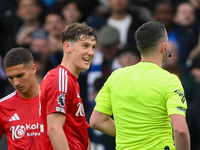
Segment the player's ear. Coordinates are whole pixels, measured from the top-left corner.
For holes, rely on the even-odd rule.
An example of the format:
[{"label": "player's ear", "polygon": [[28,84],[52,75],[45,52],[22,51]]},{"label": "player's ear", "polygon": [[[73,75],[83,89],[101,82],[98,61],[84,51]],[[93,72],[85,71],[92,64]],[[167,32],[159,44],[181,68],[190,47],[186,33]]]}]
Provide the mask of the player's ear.
[{"label": "player's ear", "polygon": [[32,74],[36,74],[37,70],[37,68],[35,64],[32,64],[31,69]]},{"label": "player's ear", "polygon": [[70,43],[68,42],[64,42],[63,45],[63,50],[68,53],[70,53]]}]

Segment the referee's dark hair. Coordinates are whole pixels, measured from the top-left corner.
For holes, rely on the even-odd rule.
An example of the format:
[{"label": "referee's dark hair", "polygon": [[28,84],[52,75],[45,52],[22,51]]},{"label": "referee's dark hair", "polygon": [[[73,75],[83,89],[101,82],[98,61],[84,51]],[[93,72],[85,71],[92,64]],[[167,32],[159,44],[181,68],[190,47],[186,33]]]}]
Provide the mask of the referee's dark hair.
[{"label": "referee's dark hair", "polygon": [[165,41],[167,37],[165,28],[163,24],[157,21],[152,21],[145,23],[140,26],[137,30],[135,34],[135,37],[138,48],[140,52],[143,56],[146,56],[153,52],[159,44],[160,43]]},{"label": "referee's dark hair", "polygon": [[21,64],[28,65],[33,63],[34,62],[32,54],[28,49],[21,47],[16,47],[18,48],[13,48],[7,52],[6,56],[4,57],[3,64],[4,68],[6,68],[14,66]]}]

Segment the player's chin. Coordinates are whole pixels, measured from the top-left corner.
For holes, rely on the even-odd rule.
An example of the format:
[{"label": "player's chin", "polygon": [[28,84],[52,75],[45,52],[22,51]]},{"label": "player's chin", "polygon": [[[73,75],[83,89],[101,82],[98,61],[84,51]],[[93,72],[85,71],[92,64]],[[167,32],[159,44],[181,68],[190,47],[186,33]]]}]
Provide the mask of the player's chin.
[{"label": "player's chin", "polygon": [[19,94],[23,94],[27,92],[24,90],[17,90]]},{"label": "player's chin", "polygon": [[82,66],[83,71],[84,70],[88,70],[90,68],[90,64]]}]

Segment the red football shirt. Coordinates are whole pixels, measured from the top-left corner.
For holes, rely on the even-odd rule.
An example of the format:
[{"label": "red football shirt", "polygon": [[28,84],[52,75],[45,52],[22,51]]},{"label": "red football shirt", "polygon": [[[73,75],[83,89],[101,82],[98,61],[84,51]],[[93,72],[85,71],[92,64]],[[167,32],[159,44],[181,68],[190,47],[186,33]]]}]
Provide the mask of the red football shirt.
[{"label": "red football shirt", "polygon": [[[49,146],[44,140],[48,139],[47,134],[44,129],[44,121],[43,123],[44,118],[42,118],[41,111],[41,104],[39,100],[39,95],[32,99],[24,99],[20,97],[19,93],[16,91],[1,99],[0,100],[0,137],[1,139],[3,133],[5,133],[7,137],[8,149],[11,150],[47,150]],[[43,117],[46,117],[44,113]]]},{"label": "red football shirt", "polygon": [[70,149],[71,150],[87,150],[88,142],[88,138],[89,140],[87,129],[89,125],[86,121],[84,109],[80,95],[80,88],[76,77],[72,74],[64,67],[60,64],[58,67],[48,72],[41,84],[41,95],[40,97],[42,102],[46,102],[47,107],[46,108],[46,114],[54,113],[55,112],[59,112],[65,114],[66,118],[66,120],[63,129],[67,138]]}]

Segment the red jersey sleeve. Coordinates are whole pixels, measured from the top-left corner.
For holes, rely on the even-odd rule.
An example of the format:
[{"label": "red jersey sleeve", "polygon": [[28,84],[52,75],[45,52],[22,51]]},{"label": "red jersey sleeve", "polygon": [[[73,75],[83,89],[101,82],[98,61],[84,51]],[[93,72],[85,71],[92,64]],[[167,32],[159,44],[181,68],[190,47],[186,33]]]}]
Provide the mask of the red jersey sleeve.
[{"label": "red jersey sleeve", "polygon": [[71,99],[69,98],[70,94],[69,93],[70,89],[68,89],[69,82],[68,79],[67,71],[61,68],[58,69],[60,70],[54,70],[58,72],[52,72],[52,75],[47,76],[46,83],[47,81],[48,85],[46,89],[46,93],[47,107],[47,114],[49,114],[55,112],[60,112],[66,115],[68,102]]}]

